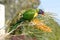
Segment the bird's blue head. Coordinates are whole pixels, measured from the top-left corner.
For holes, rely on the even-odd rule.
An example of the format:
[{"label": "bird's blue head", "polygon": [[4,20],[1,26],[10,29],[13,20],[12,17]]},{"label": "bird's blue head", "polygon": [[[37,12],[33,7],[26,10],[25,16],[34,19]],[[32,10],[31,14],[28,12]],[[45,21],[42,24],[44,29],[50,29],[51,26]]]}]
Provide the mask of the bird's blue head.
[{"label": "bird's blue head", "polygon": [[44,11],[41,9],[39,9],[38,14],[40,14],[44,15]]}]

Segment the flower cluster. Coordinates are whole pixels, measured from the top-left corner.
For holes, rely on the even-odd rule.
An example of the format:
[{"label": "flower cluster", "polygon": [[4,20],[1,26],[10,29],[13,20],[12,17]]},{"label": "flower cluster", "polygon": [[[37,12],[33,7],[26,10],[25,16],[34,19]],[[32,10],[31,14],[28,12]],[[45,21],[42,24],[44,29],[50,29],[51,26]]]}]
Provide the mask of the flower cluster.
[{"label": "flower cluster", "polygon": [[47,32],[52,32],[51,29],[52,28],[50,28],[44,24],[44,23],[37,19],[34,19],[32,22],[35,24],[36,28],[40,29]]}]

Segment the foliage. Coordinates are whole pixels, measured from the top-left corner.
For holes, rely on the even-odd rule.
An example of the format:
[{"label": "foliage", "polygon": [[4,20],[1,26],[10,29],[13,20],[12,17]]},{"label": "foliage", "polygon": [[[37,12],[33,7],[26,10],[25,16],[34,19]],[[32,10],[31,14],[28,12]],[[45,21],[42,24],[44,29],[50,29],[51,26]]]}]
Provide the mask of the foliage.
[{"label": "foliage", "polygon": [[[12,31],[11,35],[15,34],[13,35],[25,35],[29,37],[29,38],[33,38],[34,37],[38,40],[60,40],[60,26],[56,23],[58,22],[55,22],[54,18],[49,15],[49,13],[45,13],[45,15],[44,16],[40,15],[36,18],[38,19],[48,27],[51,28],[52,32],[47,32],[43,30],[39,29],[35,27],[37,25],[31,24],[33,21],[31,22],[26,21],[21,23],[19,26],[18,24],[19,28],[17,28],[13,33]],[[12,23],[14,23],[17,22],[16,19],[17,16],[14,18],[15,20],[16,21]],[[9,29],[11,25],[7,28]],[[14,21],[14,20],[11,20],[13,21]],[[20,18],[20,17],[19,16],[19,18]],[[33,20],[34,20],[34,19],[33,18]],[[14,24],[12,24],[12,25],[13,25]]]}]

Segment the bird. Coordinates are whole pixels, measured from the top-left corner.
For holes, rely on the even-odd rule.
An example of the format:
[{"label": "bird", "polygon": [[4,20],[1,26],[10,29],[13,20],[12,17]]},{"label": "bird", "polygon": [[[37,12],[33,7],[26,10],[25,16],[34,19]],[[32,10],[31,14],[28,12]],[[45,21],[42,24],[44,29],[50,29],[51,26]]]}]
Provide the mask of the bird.
[{"label": "bird", "polygon": [[44,15],[44,11],[41,9],[30,9],[26,11],[23,15],[23,19],[30,20],[36,17],[40,14]]},{"label": "bird", "polygon": [[25,20],[29,21],[29,22],[40,14],[44,15],[43,14],[43,11],[40,9],[28,9],[30,10],[26,10],[22,15],[24,17],[21,17],[19,21],[18,21],[10,28],[9,32],[16,29],[18,25],[22,22],[27,21]]}]

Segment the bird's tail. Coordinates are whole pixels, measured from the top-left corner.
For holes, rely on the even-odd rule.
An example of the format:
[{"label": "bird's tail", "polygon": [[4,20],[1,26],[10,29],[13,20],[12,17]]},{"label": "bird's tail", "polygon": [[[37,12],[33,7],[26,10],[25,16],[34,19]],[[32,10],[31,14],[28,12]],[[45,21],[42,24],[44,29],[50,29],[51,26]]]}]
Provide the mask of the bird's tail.
[{"label": "bird's tail", "polygon": [[21,25],[19,24],[25,20],[22,18],[18,21],[17,22],[17,23],[10,27],[9,32],[17,29],[18,27],[18,25]]}]

